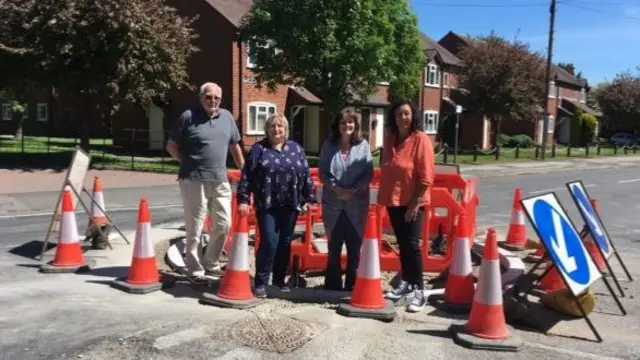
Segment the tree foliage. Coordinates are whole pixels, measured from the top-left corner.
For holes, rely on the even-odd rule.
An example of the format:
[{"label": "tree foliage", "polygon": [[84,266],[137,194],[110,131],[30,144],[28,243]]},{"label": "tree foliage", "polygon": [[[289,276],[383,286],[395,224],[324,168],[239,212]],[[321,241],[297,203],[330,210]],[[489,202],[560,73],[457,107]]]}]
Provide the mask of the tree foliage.
[{"label": "tree foliage", "polygon": [[640,74],[632,74],[629,70],[616,75],[615,79],[600,85],[595,92],[595,96],[604,118],[607,127],[619,131],[635,132],[640,126]]},{"label": "tree foliage", "polygon": [[531,52],[527,44],[520,42],[511,43],[500,37],[492,34],[485,37],[476,38],[471,41],[470,46],[464,48],[459,55],[464,65],[459,79],[460,87],[464,89],[464,105],[472,110],[483,114],[496,123],[503,119],[522,120],[531,121],[539,117],[538,111],[544,100],[544,93],[546,84],[544,59],[540,56]]},{"label": "tree foliage", "polygon": [[0,0],[0,18],[4,19],[0,26],[0,71],[3,75],[0,87],[22,86],[27,81],[43,88],[55,88],[57,93],[70,99],[78,111],[85,111],[88,104],[99,103],[111,114],[124,102],[148,103],[155,98],[164,96],[170,89],[188,86],[186,63],[191,53],[197,50],[192,44],[194,35],[190,25],[193,19],[181,18],[174,8],[167,6],[164,0],[111,0],[93,1],[71,0]]},{"label": "tree foliage", "polygon": [[249,53],[256,66],[253,70],[259,87],[265,85],[272,90],[279,84],[285,84],[305,86],[322,98],[329,114],[334,114],[343,106],[366,98],[376,90],[377,82],[390,81],[393,96],[409,98],[415,96],[419,87],[419,76],[425,60],[421,50],[416,17],[411,13],[406,0],[255,0],[253,8],[242,21],[241,36],[249,44]]}]

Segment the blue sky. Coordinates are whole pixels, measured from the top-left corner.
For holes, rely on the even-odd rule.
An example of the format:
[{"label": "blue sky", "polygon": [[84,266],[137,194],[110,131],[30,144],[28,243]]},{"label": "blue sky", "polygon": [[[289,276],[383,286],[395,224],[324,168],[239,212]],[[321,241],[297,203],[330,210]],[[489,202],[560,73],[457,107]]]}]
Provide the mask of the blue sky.
[{"label": "blue sky", "polygon": [[[592,87],[602,81],[613,79],[617,73],[626,70],[636,71],[636,67],[640,65],[640,0],[558,0],[553,55],[553,62],[573,62],[577,71],[582,71]],[[530,44],[532,49],[546,53],[548,38],[550,0],[409,0],[418,17],[419,29],[437,41],[450,30],[463,34],[478,35],[486,35],[493,31],[508,39],[517,38]]]}]

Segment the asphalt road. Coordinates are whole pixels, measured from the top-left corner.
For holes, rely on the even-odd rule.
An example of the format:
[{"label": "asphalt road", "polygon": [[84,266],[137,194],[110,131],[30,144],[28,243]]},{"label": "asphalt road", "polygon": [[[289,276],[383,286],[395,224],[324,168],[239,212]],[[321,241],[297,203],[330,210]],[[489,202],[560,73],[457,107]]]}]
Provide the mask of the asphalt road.
[{"label": "asphalt road", "polygon": [[[72,282],[73,275],[46,277],[29,268],[36,263],[32,258],[40,248],[29,243],[43,239],[50,217],[46,210],[54,204],[56,193],[10,195],[11,200],[24,205],[25,213],[0,216],[0,310],[0,358],[36,359],[73,350],[80,350],[104,336],[130,333],[171,321],[183,321],[190,316],[224,322],[224,313],[196,306],[194,300],[186,301],[183,294],[172,294],[176,297],[167,300],[156,294],[143,297],[126,297],[107,287]],[[637,219],[640,206],[640,168],[566,172],[479,179],[480,205],[478,209],[479,232],[492,225],[503,235],[509,221],[514,187],[522,187],[524,197],[555,191],[577,227],[581,228],[583,222],[565,187],[567,181],[582,180],[590,196],[598,199],[604,224],[634,277],[640,278],[640,227]],[[636,359],[640,357],[640,307],[635,299],[640,293],[640,286],[635,283],[622,282],[628,296],[622,301],[630,315],[620,317],[614,302],[600,283],[594,290],[598,295],[598,308],[591,317],[605,339],[603,344],[568,337],[546,336],[528,332],[522,334],[533,346],[517,356],[524,359],[551,358],[555,359],[610,358]],[[366,341],[381,336],[391,341],[384,327],[374,327],[365,322],[354,322],[349,333],[378,329],[381,333],[367,335],[362,343],[377,350],[363,351],[357,358],[383,358],[393,353],[396,358],[414,358],[416,353],[404,349],[432,353],[435,358],[504,358],[494,353],[462,351],[448,339],[414,333],[408,337],[406,330],[393,330],[393,339],[404,344],[379,347]],[[116,223],[125,231],[134,229],[139,198],[143,195],[149,199],[154,223],[181,219],[179,192],[175,186],[151,188],[123,189],[106,189],[107,208]],[[584,322],[577,319],[564,332],[587,338],[593,338]],[[106,359],[127,351],[116,343],[104,351]],[[437,316],[423,315],[426,321],[420,328],[437,327]],[[79,229],[86,223],[86,214],[78,215]],[[194,349],[194,359],[207,355]],[[184,357],[163,355],[162,359],[183,359]],[[343,344],[345,339],[336,339],[335,346]],[[324,352],[319,352],[315,358],[321,359]],[[136,358],[131,353],[122,359]]]}]

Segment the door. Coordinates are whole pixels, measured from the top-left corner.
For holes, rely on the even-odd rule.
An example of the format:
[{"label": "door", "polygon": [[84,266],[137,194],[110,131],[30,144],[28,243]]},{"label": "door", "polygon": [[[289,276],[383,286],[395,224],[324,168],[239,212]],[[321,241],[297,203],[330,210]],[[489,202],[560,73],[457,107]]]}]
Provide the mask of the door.
[{"label": "door", "polygon": [[371,128],[371,109],[369,108],[362,108],[360,109],[361,113],[361,131],[363,138],[367,140],[370,144],[371,142],[370,136]]},{"label": "door", "polygon": [[299,144],[303,147],[305,146],[306,120],[306,106],[301,106],[292,108],[291,124],[290,138]]}]

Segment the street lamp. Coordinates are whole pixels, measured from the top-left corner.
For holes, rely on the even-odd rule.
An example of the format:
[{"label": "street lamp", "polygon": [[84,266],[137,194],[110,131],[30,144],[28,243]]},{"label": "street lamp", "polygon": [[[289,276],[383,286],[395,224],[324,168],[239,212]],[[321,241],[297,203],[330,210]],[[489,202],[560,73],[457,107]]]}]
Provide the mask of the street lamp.
[{"label": "street lamp", "polygon": [[460,115],[462,111],[462,106],[458,105],[456,105],[456,121],[455,128],[454,149],[454,163],[456,163],[457,157],[458,147],[459,127],[459,123]]}]

